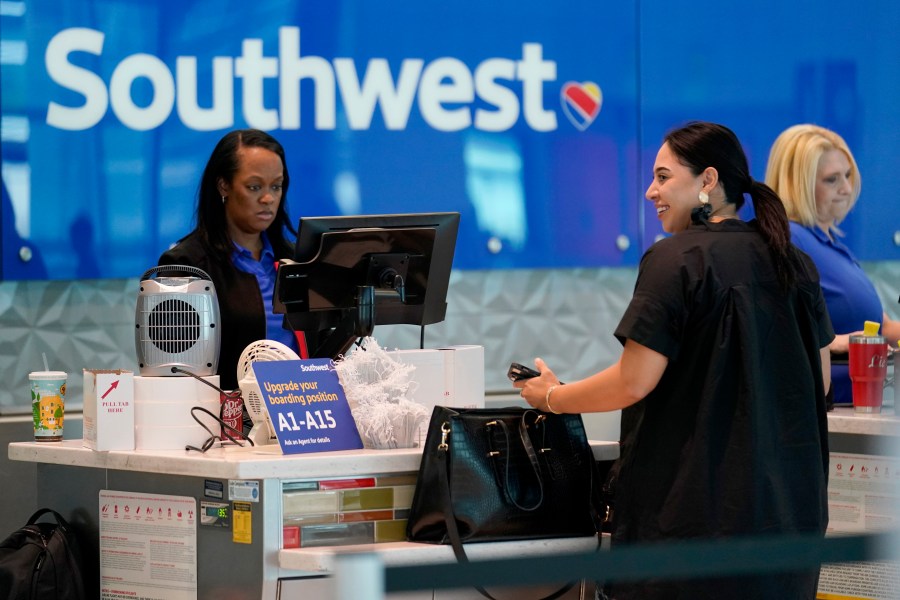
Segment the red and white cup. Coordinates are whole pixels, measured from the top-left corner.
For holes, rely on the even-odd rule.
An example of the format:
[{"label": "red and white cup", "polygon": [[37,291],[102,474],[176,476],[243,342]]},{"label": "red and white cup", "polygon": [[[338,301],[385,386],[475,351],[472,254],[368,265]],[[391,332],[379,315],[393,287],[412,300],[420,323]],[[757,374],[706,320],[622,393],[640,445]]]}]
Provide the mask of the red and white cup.
[{"label": "red and white cup", "polygon": [[882,405],[885,380],[887,376],[887,365],[888,347],[884,337],[879,335],[851,335],[849,341],[849,373],[852,384],[852,401],[856,412],[869,413],[880,413]]}]

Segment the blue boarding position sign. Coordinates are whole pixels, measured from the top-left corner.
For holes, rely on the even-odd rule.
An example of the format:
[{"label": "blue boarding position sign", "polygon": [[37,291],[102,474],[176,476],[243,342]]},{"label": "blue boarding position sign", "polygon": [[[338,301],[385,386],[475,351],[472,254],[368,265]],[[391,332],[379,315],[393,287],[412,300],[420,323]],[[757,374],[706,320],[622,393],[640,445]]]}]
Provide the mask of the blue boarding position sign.
[{"label": "blue boarding position sign", "polygon": [[252,366],[270,417],[279,445],[285,454],[303,453],[355,449],[362,449],[363,445],[332,359],[319,358],[302,360],[254,362]]}]

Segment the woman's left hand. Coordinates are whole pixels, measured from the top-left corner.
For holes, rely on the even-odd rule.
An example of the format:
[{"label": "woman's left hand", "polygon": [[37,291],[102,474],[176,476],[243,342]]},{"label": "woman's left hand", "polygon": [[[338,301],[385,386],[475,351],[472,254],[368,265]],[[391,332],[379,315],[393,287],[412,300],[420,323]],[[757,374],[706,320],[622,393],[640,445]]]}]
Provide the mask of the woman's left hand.
[{"label": "woman's left hand", "polygon": [[540,376],[513,382],[513,386],[521,390],[520,395],[529,405],[536,409],[549,412],[546,402],[547,392],[551,386],[560,384],[559,380],[554,373],[541,358],[536,358],[534,362],[536,369],[541,373]]}]

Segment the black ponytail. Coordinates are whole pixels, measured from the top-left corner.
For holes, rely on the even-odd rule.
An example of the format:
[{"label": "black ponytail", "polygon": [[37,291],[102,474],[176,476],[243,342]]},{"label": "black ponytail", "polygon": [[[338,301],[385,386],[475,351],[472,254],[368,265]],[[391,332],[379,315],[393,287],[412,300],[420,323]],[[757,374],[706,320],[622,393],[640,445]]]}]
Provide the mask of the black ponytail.
[{"label": "black ponytail", "polygon": [[771,249],[778,279],[782,289],[786,290],[795,284],[798,259],[794,248],[791,243],[791,237],[789,223],[784,205],[776,193],[765,183],[753,180],[750,184],[748,192],[752,200],[760,233]]}]

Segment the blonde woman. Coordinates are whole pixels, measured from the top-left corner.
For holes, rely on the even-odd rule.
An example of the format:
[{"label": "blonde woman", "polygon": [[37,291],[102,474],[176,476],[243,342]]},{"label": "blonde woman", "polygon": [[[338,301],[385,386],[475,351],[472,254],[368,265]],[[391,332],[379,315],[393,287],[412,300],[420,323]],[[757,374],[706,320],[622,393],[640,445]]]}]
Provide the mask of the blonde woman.
[{"label": "blonde woman", "polygon": [[[838,227],[855,204],[860,194],[861,180],[856,162],[844,139],[835,132],[816,125],[804,124],[790,127],[780,134],[772,146],[766,172],[766,182],[784,202],[790,224],[793,243],[810,256],[819,270],[822,289],[836,336],[829,347],[833,355],[848,352],[849,336],[861,331],[865,320],[881,322],[883,334],[894,348],[900,336],[900,321],[891,320],[884,311],[878,294],[851,251],[841,240],[842,233]],[[846,364],[832,364],[832,381],[835,404],[848,404],[852,402],[850,382]]]}]

